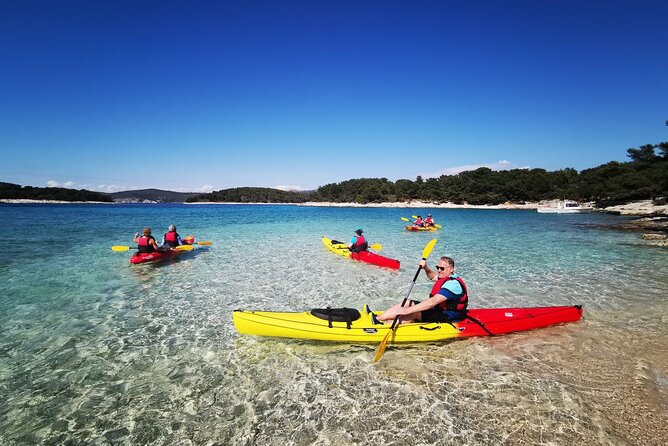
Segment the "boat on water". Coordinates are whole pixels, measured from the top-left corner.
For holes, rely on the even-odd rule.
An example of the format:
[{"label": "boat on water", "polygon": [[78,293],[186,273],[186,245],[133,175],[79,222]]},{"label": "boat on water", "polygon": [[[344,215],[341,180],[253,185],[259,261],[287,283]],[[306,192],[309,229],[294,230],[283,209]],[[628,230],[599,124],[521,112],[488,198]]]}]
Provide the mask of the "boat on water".
[{"label": "boat on water", "polygon": [[352,252],[348,249],[347,245],[341,242],[324,237],[322,237],[322,242],[328,250],[336,254],[353,259],[354,260],[379,266],[394,269],[400,269],[400,261],[376,254],[368,251],[356,252]]},{"label": "boat on water", "polygon": [[[142,253],[138,252],[132,255],[128,261],[132,264],[139,264],[153,262],[160,262],[174,257],[186,251],[175,249],[167,249],[163,251],[156,251],[148,253]],[[194,245],[194,235],[189,235],[188,237],[182,238],[183,245]]]},{"label": "boat on water", "polygon": [[561,200],[557,203],[557,207],[549,207],[537,208],[537,212],[542,213],[574,213],[589,212],[594,208],[587,206],[581,206],[578,202],[569,200]]},{"label": "boat on water", "polygon": [[[303,312],[281,312],[246,310],[234,310],[233,315],[234,325],[239,333],[247,335],[355,343],[377,343],[383,340],[392,328],[390,324],[375,324],[366,305],[362,311],[350,308],[337,308],[315,309]],[[416,322],[401,324],[394,330],[389,340],[392,344],[442,341],[454,338],[499,335],[541,328],[580,320],[582,316],[582,305],[570,305],[568,306],[468,309],[466,318],[457,322]]]}]

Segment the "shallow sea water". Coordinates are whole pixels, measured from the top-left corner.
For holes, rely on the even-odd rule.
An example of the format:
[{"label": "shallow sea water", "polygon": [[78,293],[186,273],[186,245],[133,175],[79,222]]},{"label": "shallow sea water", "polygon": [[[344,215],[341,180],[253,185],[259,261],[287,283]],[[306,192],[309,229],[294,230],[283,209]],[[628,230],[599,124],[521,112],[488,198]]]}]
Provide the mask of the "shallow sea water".
[{"label": "shallow sea water", "polygon": [[[445,228],[435,234],[405,232],[400,218],[427,212],[421,209],[322,208],[260,205],[1,205],[0,214],[7,239],[0,265],[0,445],[120,444],[320,445],[537,444],[668,444],[668,250],[644,246],[638,235],[595,228],[623,218],[600,214],[554,215],[525,211],[432,209],[432,215]],[[238,336],[231,321],[233,309],[300,311],[330,305],[382,309],[405,297],[424,246],[433,236],[439,239],[429,264],[442,255],[452,256],[471,291],[471,307],[585,304],[585,319],[578,323],[498,337],[389,347],[380,363],[371,364],[376,345],[352,345]],[[110,245],[130,244],[134,232],[149,224],[159,236],[170,223],[176,224],[181,234],[215,242],[160,265],[129,265],[129,253],[111,252]],[[360,225],[371,243],[383,243],[382,253],[403,262],[399,272],[350,261],[327,252],[319,240],[322,235],[346,241]],[[432,285],[421,275],[411,297],[423,299]]]}]

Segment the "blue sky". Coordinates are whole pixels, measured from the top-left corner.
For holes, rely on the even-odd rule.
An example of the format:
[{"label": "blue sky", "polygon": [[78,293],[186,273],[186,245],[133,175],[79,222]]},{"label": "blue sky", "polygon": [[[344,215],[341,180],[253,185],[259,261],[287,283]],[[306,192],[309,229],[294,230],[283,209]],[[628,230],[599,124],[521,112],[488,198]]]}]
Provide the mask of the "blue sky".
[{"label": "blue sky", "polygon": [[153,187],[181,191],[196,191],[245,186],[313,188],[328,183],[363,177],[412,178],[450,173],[483,165],[497,169],[524,167],[585,169],[613,160],[626,161],[626,148],[668,140],[668,1],[392,1],[158,1],[21,1],[0,3],[0,181],[37,186],[54,185],[108,191]]}]

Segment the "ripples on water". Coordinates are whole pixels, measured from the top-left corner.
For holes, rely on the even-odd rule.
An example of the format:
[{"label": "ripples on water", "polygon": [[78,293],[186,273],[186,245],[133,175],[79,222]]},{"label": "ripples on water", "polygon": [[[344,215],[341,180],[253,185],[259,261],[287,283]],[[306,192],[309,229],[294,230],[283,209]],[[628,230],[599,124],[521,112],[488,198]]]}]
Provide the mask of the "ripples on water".
[{"label": "ripples on water", "polygon": [[[511,335],[434,344],[390,347],[380,363],[371,364],[375,346],[357,346],[237,336],[230,314],[236,308],[299,311],[326,305],[383,308],[404,298],[423,248],[434,235],[405,233],[400,218],[422,210],[305,208],[277,206],[1,206],[0,213],[14,239],[27,242],[6,244],[0,267],[4,290],[0,298],[0,444],[257,444],[262,445],[471,444],[665,444],[668,440],[667,251],[637,246],[636,235],[582,228],[581,222],[613,221],[616,217],[597,215],[544,215],[521,211],[439,210],[432,212],[444,227],[430,262],[443,254],[454,256],[459,271],[470,285],[473,307],[585,304],[584,322]],[[111,244],[129,244],[133,233],[148,223],[158,235],[171,222],[183,233],[214,241],[214,245],[183,254],[177,261],[160,265],[129,266],[127,253],[110,252]],[[319,242],[322,235],[345,240],[361,224],[372,243],[382,242],[385,254],[402,260],[402,270],[395,272],[357,263],[329,254]],[[421,277],[413,295],[423,299],[431,285]]]}]

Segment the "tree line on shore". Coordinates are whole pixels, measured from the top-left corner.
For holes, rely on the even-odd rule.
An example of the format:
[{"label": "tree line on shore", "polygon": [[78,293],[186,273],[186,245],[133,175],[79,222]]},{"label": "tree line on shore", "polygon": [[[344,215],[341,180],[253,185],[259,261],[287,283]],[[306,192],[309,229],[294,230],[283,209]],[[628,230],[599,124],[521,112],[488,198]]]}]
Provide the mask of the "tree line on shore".
[{"label": "tree line on shore", "polygon": [[393,182],[385,178],[358,178],[324,185],[309,193],[280,191],[275,189],[259,188],[242,188],[228,189],[192,197],[187,201],[202,202],[208,201],[298,203],[307,201],[324,202],[347,202],[363,204],[389,202],[402,202],[416,200],[436,203],[453,202],[458,204],[493,205],[508,202],[516,203],[565,198],[581,201],[595,201],[598,205],[607,206],[636,200],[653,199],[665,202],[668,192],[668,142],[664,142],[654,145],[649,144],[627,150],[629,162],[612,161],[602,165],[579,172],[571,168],[554,171],[542,169],[516,169],[504,171],[494,171],[488,168],[481,168],[456,174],[424,179],[419,176],[414,180],[402,179]]},{"label": "tree line on shore", "polygon": [[114,201],[108,194],[82,189],[81,190],[55,187],[43,187],[23,186],[11,183],[0,182],[0,199],[14,199],[37,200],[62,201],[79,201],[83,202],[87,201],[110,202]]},{"label": "tree line on shore", "polygon": [[[424,179],[419,176],[414,180],[400,179],[394,182],[384,178],[361,178],[323,185],[314,191],[294,192],[269,188],[245,187],[227,189],[191,196],[186,202],[259,202],[263,203],[348,202],[361,204],[391,202],[422,201],[436,203],[451,202],[459,204],[492,205],[508,202],[516,203],[565,198],[581,201],[594,201],[600,206],[608,206],[636,200],[653,199],[658,204],[664,203],[668,197],[668,141],[627,149],[627,155],[631,160],[627,162],[611,161],[605,164],[578,172],[571,168],[553,171],[538,168],[495,171],[485,167],[456,174]],[[107,194],[93,191],[51,187],[43,188],[0,182],[0,199],[15,199],[112,202],[114,197]],[[132,191],[141,199],[147,199],[137,191]]]}]

